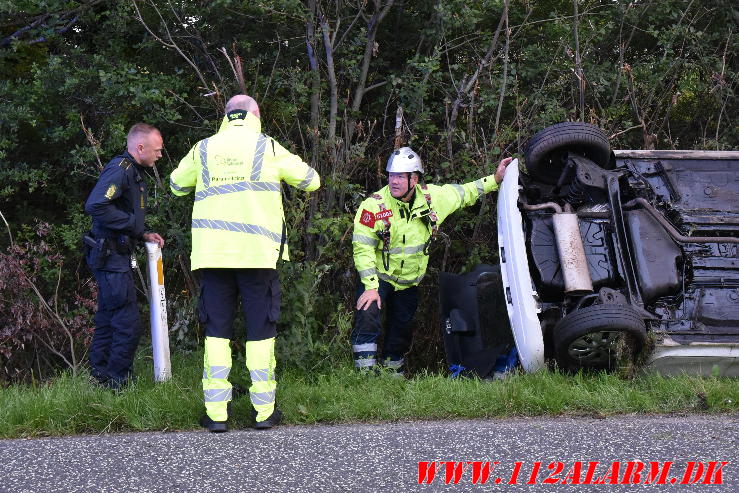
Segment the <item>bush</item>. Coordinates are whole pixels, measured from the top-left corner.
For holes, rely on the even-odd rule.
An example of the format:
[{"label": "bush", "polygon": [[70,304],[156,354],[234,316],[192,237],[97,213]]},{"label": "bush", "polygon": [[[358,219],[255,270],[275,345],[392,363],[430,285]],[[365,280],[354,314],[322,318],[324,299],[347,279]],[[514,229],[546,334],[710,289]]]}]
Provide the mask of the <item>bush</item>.
[{"label": "bush", "polygon": [[48,223],[37,222],[28,239],[18,243],[11,242],[5,253],[0,253],[0,384],[6,384],[12,381],[42,379],[57,373],[60,367],[69,369],[74,373],[79,372],[93,331],[92,316],[95,308],[96,286],[88,279],[80,277],[78,272],[70,276],[70,269],[66,267],[63,252],[47,240],[52,236],[52,228]]}]

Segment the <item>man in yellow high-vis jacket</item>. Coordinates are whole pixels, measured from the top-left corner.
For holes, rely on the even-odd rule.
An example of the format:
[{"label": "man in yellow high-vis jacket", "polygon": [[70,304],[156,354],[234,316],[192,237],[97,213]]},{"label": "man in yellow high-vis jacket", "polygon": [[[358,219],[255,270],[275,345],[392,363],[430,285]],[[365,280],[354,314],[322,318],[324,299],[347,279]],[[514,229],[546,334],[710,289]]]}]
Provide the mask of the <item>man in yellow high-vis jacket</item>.
[{"label": "man in yellow high-vis jacket", "polygon": [[427,270],[429,244],[439,225],[453,212],[474,203],[484,194],[496,190],[504,178],[506,167],[513,159],[508,157],[500,162],[494,174],[463,185],[449,184],[443,186],[419,184],[424,171],[420,156],[408,146],[392,152],[387,165],[388,185],[363,201],[355,217],[352,242],[354,261],[361,281],[357,296],[355,323],[351,338],[356,368],[369,369],[378,365],[378,350],[377,339],[381,331],[381,309],[384,304],[388,312],[383,362],[385,366],[402,374],[405,355],[410,348],[411,336],[410,323],[416,311],[418,300],[418,286]]},{"label": "man in yellow high-vis jacket", "polygon": [[280,190],[282,181],[301,190],[312,191],[320,187],[320,179],[315,170],[261,131],[259,107],[254,99],[245,95],[236,95],[227,102],[226,114],[218,133],[197,143],[181,161],[170,177],[170,186],[175,195],[195,194],[192,216],[192,241],[191,268],[201,272],[200,317],[205,326],[204,372],[202,380],[206,412],[200,424],[212,432],[227,432],[228,404],[231,400],[232,388],[228,378],[232,363],[230,341],[233,335],[234,310],[240,296],[247,326],[246,361],[252,383],[249,390],[257,430],[270,428],[280,422],[281,412],[275,406],[275,347],[276,325],[280,310],[280,287],[276,264],[279,256],[286,260],[288,255]]}]

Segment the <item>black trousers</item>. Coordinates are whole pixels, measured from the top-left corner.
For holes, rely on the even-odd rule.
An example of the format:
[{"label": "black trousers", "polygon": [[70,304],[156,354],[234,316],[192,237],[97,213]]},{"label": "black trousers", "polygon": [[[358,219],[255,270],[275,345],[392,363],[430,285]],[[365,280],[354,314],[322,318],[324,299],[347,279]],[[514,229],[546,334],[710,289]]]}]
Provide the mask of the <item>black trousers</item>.
[{"label": "black trousers", "polygon": [[205,268],[201,270],[201,289],[199,309],[200,321],[205,324],[205,336],[229,339],[233,338],[233,322],[238,301],[240,298],[246,322],[247,341],[255,341],[273,338],[276,334],[276,323],[279,317],[281,296],[278,271],[274,269],[251,269]]},{"label": "black trousers", "polygon": [[[383,308],[386,312],[387,329],[385,335],[383,356],[393,361],[401,360],[410,348],[412,337],[412,330],[411,323],[418,305],[418,287],[414,286],[401,290],[397,290],[387,282],[380,280],[378,292],[382,301]],[[375,344],[382,330],[381,317],[381,311],[375,302],[366,310],[356,310],[355,315],[355,322],[351,337],[352,344],[355,348]],[[357,349],[354,352],[356,357],[371,357],[371,351],[364,351]],[[354,303],[364,291],[364,286],[360,281]]]},{"label": "black trousers", "polygon": [[132,373],[132,363],[139,341],[141,329],[134,282],[130,268],[125,272],[113,272],[94,269],[93,273],[98,285],[98,307],[95,317],[95,330],[89,352],[89,359],[93,376],[103,380],[114,380],[122,384]]}]

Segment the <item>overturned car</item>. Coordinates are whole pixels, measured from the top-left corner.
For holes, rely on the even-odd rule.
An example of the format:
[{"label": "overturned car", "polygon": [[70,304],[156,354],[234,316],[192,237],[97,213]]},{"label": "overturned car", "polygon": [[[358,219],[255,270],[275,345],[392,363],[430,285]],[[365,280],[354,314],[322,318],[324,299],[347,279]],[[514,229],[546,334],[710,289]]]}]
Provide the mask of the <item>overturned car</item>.
[{"label": "overturned car", "polygon": [[442,329],[448,361],[451,367],[468,369],[483,377],[492,376],[514,347],[525,371],[544,369],[547,359],[563,369],[615,370],[620,362],[639,357],[648,367],[665,374],[685,373],[739,376],[739,152],[687,151],[611,151],[606,134],[596,126],[568,121],[541,130],[526,145],[524,174],[512,163],[497,197],[499,266],[481,266],[463,276],[443,273],[440,277]]}]

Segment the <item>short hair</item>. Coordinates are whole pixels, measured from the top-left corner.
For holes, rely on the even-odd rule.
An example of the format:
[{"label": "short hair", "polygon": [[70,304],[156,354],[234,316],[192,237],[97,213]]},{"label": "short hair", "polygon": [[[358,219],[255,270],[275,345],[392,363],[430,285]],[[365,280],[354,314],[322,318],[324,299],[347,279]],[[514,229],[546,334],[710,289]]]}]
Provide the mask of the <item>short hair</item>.
[{"label": "short hair", "polygon": [[153,132],[159,132],[159,130],[155,127],[146,123],[139,122],[133,125],[130,129],[127,135],[127,141],[131,141],[142,136],[147,135]]}]

